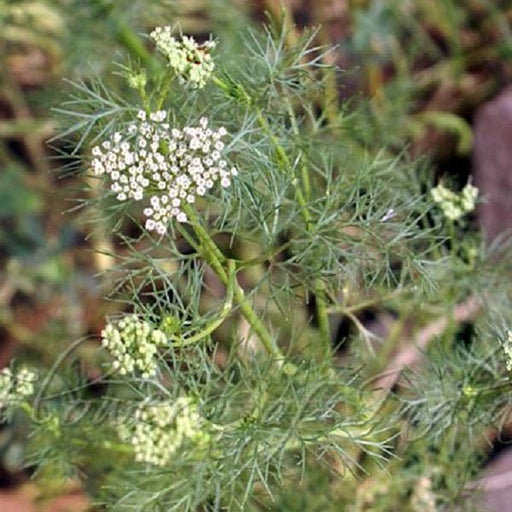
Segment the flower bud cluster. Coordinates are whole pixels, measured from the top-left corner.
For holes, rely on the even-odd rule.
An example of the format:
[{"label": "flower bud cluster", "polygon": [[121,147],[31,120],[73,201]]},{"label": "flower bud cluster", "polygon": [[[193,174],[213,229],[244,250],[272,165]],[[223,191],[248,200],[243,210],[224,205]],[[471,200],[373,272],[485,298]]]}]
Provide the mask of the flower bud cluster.
[{"label": "flower bud cluster", "polygon": [[34,393],[34,384],[37,379],[37,374],[28,369],[23,368],[15,375],[10,368],[5,368],[0,371],[0,409],[1,409],[18,404],[26,398],[30,396]]},{"label": "flower bud cluster", "polygon": [[188,444],[195,448],[206,445],[210,438],[209,433],[204,430],[205,420],[200,414],[196,405],[190,397],[179,397],[174,403],[149,403],[145,401],[140,404],[131,419],[126,419],[118,424],[118,434],[122,441],[129,443],[133,446],[136,460],[142,462],[159,466],[163,466],[169,463],[174,455],[184,444]]},{"label": "flower bud cluster", "polygon": [[196,88],[202,88],[210,77],[214,69],[214,62],[209,52],[217,45],[214,41],[209,41],[199,44],[191,37],[183,36],[180,41],[171,36],[172,30],[170,26],[156,28],[150,33],[150,37],[154,42],[158,51],[160,51],[168,61],[168,64],[177,74],[183,83],[188,83]]},{"label": "flower bud cluster", "polygon": [[463,188],[460,194],[458,194],[446,188],[441,184],[431,190],[431,194],[433,199],[440,207],[445,217],[451,220],[456,220],[475,209],[476,201],[478,194],[478,189],[469,183]]},{"label": "flower bud cluster", "polygon": [[509,330],[507,334],[508,334],[508,339],[503,346],[506,358],[505,362],[506,368],[508,371],[512,371],[512,330]]},{"label": "flower bud cluster", "polygon": [[130,124],[125,133],[116,132],[107,140],[92,149],[93,158],[91,165],[93,171],[97,176],[107,174],[111,183],[110,187],[120,202],[130,199],[138,201],[145,199],[150,203],[144,210],[146,229],[162,234],[166,233],[169,221],[174,218],[179,222],[187,222],[187,214],[182,210],[185,203],[192,204],[198,196],[204,196],[219,180],[222,187],[229,187],[232,176],[238,175],[235,167],[228,169],[227,163],[222,157],[221,153],[225,146],[221,139],[228,133],[222,126],[217,130],[210,129],[206,118],[201,118],[198,126],[187,126],[182,129],[172,128],[166,120],[168,114],[163,110],[148,115],[143,111],[138,111],[138,121]]},{"label": "flower bud cluster", "polygon": [[140,372],[143,378],[148,378],[156,374],[157,366],[155,355],[158,348],[167,344],[167,337],[161,330],[155,329],[148,323],[139,319],[134,314],[119,321],[116,326],[108,324],[102,332],[102,344],[111,354],[114,359],[113,368],[122,376],[136,371]]}]

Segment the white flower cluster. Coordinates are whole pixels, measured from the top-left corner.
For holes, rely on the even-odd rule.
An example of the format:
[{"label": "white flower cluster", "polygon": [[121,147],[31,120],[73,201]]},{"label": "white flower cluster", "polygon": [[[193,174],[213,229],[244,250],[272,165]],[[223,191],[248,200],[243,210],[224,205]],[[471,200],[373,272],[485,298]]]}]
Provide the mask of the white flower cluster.
[{"label": "white flower cluster", "polygon": [[224,127],[214,130],[208,128],[208,120],[204,117],[200,119],[199,126],[188,126],[182,129],[171,128],[165,111],[158,111],[147,116],[144,111],[138,111],[138,121],[130,124],[125,135],[116,132],[106,141],[92,149],[93,159],[91,165],[93,171],[97,176],[107,174],[111,182],[111,190],[115,192],[119,201],[148,199],[149,205],[144,210],[146,229],[162,234],[166,234],[168,222],[174,217],[179,222],[187,222],[187,217],[182,208],[184,203],[193,204],[198,196],[204,196],[219,180],[222,187],[229,187],[232,177],[238,174],[236,168],[228,169],[227,163],[222,157],[221,153],[225,146],[221,139],[228,133]]},{"label": "white flower cluster", "polygon": [[154,357],[159,347],[167,345],[166,335],[160,329],[155,329],[148,323],[139,319],[133,314],[117,322],[117,327],[109,323],[101,333],[102,339],[102,345],[110,352],[114,359],[113,366],[114,370],[123,375],[137,371],[141,372],[142,378],[149,378],[156,373],[157,365]]},{"label": "white flower cluster", "polygon": [[172,31],[170,26],[156,28],[150,33],[150,37],[155,43],[156,47],[166,58],[170,67],[175,71],[183,82],[190,83],[193,87],[202,88],[210,77],[214,69],[214,63],[212,58],[210,52],[216,45],[215,41],[209,41],[199,44],[192,37],[184,36],[179,41],[171,35]]},{"label": "white flower cluster", "polygon": [[446,188],[441,184],[431,190],[431,194],[434,200],[440,207],[445,217],[451,220],[456,220],[475,209],[476,201],[478,194],[478,189],[469,183],[463,188],[460,194],[458,194]]},{"label": "white flower cluster", "polygon": [[512,371],[512,330],[508,330],[508,339],[506,343],[504,345],[504,350],[506,358],[505,362],[507,371]]},{"label": "white flower cluster", "polygon": [[180,397],[173,403],[154,403],[142,402],[132,417],[119,422],[117,429],[119,436],[123,442],[129,443],[133,446],[136,460],[140,462],[161,466],[168,464],[174,455],[185,443],[189,443],[195,447],[203,446],[208,443],[210,436],[204,429],[205,420],[200,414],[196,404],[188,397]]},{"label": "white flower cluster", "polygon": [[21,402],[24,398],[28,397],[34,393],[34,384],[37,379],[37,374],[28,369],[23,368],[16,374],[13,373],[10,368],[5,368],[0,371],[0,409],[15,405]]}]

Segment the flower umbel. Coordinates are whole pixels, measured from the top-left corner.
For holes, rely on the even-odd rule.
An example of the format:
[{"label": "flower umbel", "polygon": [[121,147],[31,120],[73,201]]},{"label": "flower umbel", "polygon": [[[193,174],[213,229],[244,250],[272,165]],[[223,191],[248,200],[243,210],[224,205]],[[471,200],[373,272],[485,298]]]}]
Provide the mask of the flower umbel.
[{"label": "flower umbel", "polygon": [[177,74],[182,82],[188,83],[197,88],[202,88],[210,77],[214,68],[214,63],[211,57],[210,52],[216,45],[215,41],[209,41],[199,44],[191,37],[187,36],[183,36],[180,41],[175,38],[171,35],[172,31],[170,26],[156,28],[150,33],[150,37],[155,43],[158,50],[166,57],[168,64]]},{"label": "flower umbel", "polygon": [[133,445],[136,461],[161,466],[168,464],[175,453],[186,443],[194,447],[202,446],[208,442],[210,437],[208,433],[204,430],[205,420],[200,414],[196,405],[190,397],[180,397],[173,403],[155,403],[141,402],[132,418],[122,420],[118,424],[117,429],[119,437],[124,441]]},{"label": "flower umbel", "polygon": [[466,214],[474,210],[476,203],[476,199],[478,195],[478,188],[468,183],[459,194],[452,191],[440,184],[431,190],[431,194],[433,199],[440,207],[445,217],[451,220],[457,220]]},{"label": "flower umbel", "polygon": [[154,375],[157,369],[157,365],[154,357],[159,347],[167,345],[167,337],[161,330],[152,328],[150,324],[144,321],[138,319],[134,314],[119,321],[115,327],[113,324],[108,324],[101,334],[102,338],[102,344],[112,355],[114,359],[113,367],[119,374],[124,375],[137,371],[141,372],[143,378],[148,378]]},{"label": "flower umbel", "polygon": [[23,368],[15,375],[10,368],[5,368],[0,371],[0,409],[16,405],[34,393],[34,383],[37,379],[37,374],[27,368]]},{"label": "flower umbel", "polygon": [[210,129],[206,118],[201,118],[198,126],[187,126],[182,129],[172,128],[166,120],[168,114],[164,111],[158,111],[147,116],[144,111],[138,111],[138,121],[130,124],[125,133],[116,132],[106,141],[92,149],[93,159],[91,165],[93,172],[97,175],[107,174],[111,182],[111,188],[119,201],[148,199],[149,204],[144,210],[146,229],[162,234],[166,233],[169,221],[174,218],[179,222],[187,222],[187,217],[182,208],[183,203],[194,203],[198,196],[204,196],[219,180],[222,187],[229,187],[232,176],[238,175],[235,167],[228,169],[227,162],[222,157],[221,153],[225,146],[221,139],[228,133],[222,126],[217,130]]}]

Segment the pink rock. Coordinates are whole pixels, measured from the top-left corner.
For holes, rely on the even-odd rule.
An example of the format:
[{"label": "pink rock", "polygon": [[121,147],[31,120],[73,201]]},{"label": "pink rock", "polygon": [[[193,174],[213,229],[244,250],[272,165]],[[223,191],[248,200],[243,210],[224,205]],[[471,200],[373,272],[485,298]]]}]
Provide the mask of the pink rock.
[{"label": "pink rock", "polygon": [[498,235],[507,233],[512,235],[512,87],[509,87],[491,101],[478,110],[475,118],[474,129],[474,145],[473,164],[474,184],[478,187],[485,202],[478,208],[478,217],[486,238],[489,242],[495,239]]}]

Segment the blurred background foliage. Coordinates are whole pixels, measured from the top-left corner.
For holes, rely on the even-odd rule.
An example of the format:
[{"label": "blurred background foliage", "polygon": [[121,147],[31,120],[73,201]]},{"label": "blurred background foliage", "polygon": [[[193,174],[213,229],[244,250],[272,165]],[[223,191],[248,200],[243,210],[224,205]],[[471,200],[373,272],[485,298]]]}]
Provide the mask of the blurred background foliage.
[{"label": "blurred background foliage", "polygon": [[[236,68],[237,53],[247,26],[285,26],[289,43],[295,42],[306,27],[319,27],[316,37],[318,44],[336,45],[336,50],[324,56],[326,63],[336,64],[346,71],[340,76],[325,74],[325,113],[336,117],[340,104],[339,134],[358,151],[376,154],[384,147],[388,157],[404,153],[427,160],[423,171],[464,185],[470,172],[474,112],[512,81],[512,8],[507,0],[291,0],[121,0],[0,0],[0,363],[4,367],[13,357],[46,368],[73,338],[92,337],[81,349],[78,369],[94,380],[93,351],[106,314],[118,311],[123,305],[103,300],[108,285],[97,276],[113,265],[107,251],[123,253],[122,243],[97,229],[89,236],[86,213],[76,208],[90,192],[73,172],[75,163],[65,157],[65,142],[47,143],[59,129],[51,109],[60,106],[69,92],[64,77],[87,82],[99,75],[114,92],[124,95],[113,63],[122,48],[135,59],[149,59],[147,40],[140,36],[158,25],[179,25],[182,31],[204,39],[213,33]],[[353,511],[432,510],[430,489],[435,488],[438,503],[454,506],[462,482],[476,477],[490,447],[479,440],[445,438],[431,445],[427,442],[395,446],[398,457],[387,468],[356,479],[348,474],[341,482],[318,461],[309,478],[301,480],[300,470],[289,476],[290,485],[272,502],[263,495],[254,510],[295,511]],[[13,424],[3,426],[0,435],[0,485],[22,490],[27,500],[23,510],[52,505],[58,497],[81,492],[79,483],[46,476],[44,484],[28,483],[29,472],[21,466],[25,443],[23,418],[16,418]],[[79,499],[72,510],[86,510],[89,504]],[[360,107],[353,116],[345,105]],[[336,327],[340,338],[344,328],[342,323]],[[488,433],[492,442],[497,433]]]}]

